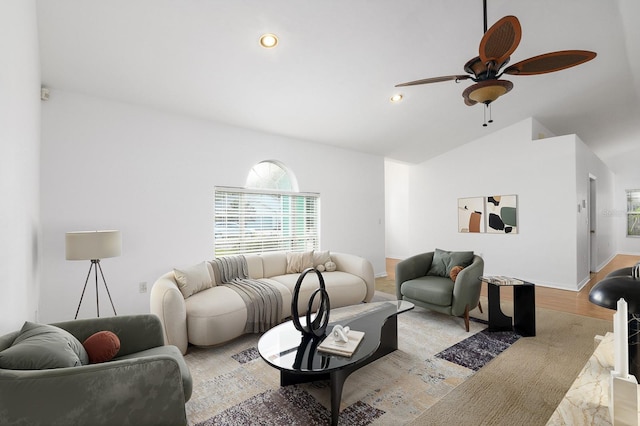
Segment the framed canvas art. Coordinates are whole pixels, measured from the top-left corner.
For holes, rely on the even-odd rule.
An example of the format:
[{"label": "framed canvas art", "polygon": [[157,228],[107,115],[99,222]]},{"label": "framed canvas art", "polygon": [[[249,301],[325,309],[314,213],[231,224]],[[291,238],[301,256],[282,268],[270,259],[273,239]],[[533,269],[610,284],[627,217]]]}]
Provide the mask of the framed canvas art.
[{"label": "framed canvas art", "polygon": [[484,207],[484,197],[472,197],[468,198],[458,198],[458,232],[465,233],[481,233],[485,232]]},{"label": "framed canvas art", "polygon": [[517,195],[495,195],[486,197],[485,208],[487,219],[487,233],[518,234],[517,217]]}]

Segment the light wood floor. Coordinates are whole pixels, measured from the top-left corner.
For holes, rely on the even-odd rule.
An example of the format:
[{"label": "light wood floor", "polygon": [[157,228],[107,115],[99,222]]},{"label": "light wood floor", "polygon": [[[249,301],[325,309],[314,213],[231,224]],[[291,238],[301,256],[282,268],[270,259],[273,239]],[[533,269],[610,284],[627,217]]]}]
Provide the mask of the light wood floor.
[{"label": "light wood floor", "polygon": [[[611,320],[614,311],[592,304],[588,299],[591,288],[611,271],[633,265],[640,260],[640,256],[618,255],[598,273],[592,273],[590,281],[579,292],[536,286],[536,306],[543,308],[566,312],[600,319]],[[388,293],[395,294],[395,265],[400,261],[396,259],[386,259],[387,278],[376,278],[376,289]],[[512,300],[512,287],[501,288],[501,300]],[[487,296],[486,284],[483,284],[481,295]]]}]

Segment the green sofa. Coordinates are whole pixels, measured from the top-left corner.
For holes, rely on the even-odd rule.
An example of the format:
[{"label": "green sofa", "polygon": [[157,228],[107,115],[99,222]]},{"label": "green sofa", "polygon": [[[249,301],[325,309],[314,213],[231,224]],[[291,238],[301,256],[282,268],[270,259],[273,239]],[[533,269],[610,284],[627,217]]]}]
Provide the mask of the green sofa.
[{"label": "green sofa", "polygon": [[427,252],[410,257],[396,264],[396,294],[398,300],[406,300],[418,306],[448,315],[464,317],[466,331],[469,331],[469,311],[480,306],[479,301],[482,282],[479,278],[483,275],[484,267],[484,260],[479,256],[470,254],[470,264],[460,271],[454,282],[448,275],[448,270],[445,276],[429,275],[434,257],[435,252]]},{"label": "green sofa", "polygon": [[[98,331],[111,331],[117,335],[120,341],[120,349],[115,358],[108,362],[71,367],[36,370],[14,370],[0,369],[0,425],[187,425],[185,405],[192,393],[192,381],[190,373],[180,351],[174,346],[165,346],[161,322],[156,316],[148,314],[87,319],[51,324],[69,332],[81,342]],[[0,337],[0,351],[10,347],[18,335],[18,331]]]}]

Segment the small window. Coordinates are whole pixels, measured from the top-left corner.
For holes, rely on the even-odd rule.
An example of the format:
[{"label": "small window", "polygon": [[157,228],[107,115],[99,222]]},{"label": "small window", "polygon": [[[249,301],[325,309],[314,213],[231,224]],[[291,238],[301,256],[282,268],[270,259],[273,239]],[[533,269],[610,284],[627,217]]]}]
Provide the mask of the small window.
[{"label": "small window", "polygon": [[215,187],[214,253],[216,257],[235,254],[259,253],[273,251],[305,251],[319,248],[319,194],[293,192],[297,186],[294,175],[278,162],[266,161],[258,164],[252,168],[247,178],[247,188]]},{"label": "small window", "polygon": [[293,175],[284,165],[276,161],[262,161],[254,166],[250,171],[246,181],[246,187],[256,189],[270,189],[274,190],[298,192],[297,184]]},{"label": "small window", "polygon": [[627,236],[634,237],[640,237],[640,188],[635,190],[627,190]]}]

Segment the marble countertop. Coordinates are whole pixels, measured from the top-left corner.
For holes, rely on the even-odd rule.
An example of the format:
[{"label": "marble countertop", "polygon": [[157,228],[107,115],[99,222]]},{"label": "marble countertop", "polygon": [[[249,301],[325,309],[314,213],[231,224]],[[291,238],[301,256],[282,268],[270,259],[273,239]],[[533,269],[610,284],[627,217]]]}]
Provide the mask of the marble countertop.
[{"label": "marble countertop", "polygon": [[547,423],[548,426],[565,425],[582,425],[589,426],[612,425],[609,410],[609,401],[610,373],[614,365],[613,342],[613,333],[608,333],[603,337],[597,336],[596,341],[600,340],[594,352]]}]

